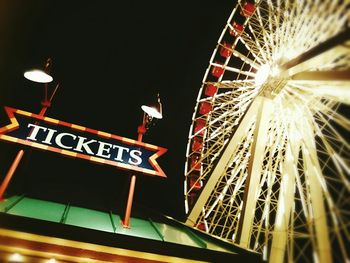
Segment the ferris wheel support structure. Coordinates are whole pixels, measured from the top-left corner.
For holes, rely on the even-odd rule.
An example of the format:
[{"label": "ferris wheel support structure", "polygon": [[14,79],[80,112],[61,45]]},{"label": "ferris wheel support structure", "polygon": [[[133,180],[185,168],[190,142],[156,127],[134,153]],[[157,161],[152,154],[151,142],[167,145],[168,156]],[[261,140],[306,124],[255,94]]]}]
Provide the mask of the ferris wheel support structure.
[{"label": "ferris wheel support structure", "polygon": [[349,141],[350,122],[348,114],[350,110],[350,1],[272,1],[266,0],[253,1],[239,1],[231,14],[211,58],[199,92],[189,136],[185,168],[185,208],[188,216],[185,223],[243,247],[262,253],[264,259],[273,262],[336,262],[349,260],[347,248],[350,243],[350,206],[350,145]]}]

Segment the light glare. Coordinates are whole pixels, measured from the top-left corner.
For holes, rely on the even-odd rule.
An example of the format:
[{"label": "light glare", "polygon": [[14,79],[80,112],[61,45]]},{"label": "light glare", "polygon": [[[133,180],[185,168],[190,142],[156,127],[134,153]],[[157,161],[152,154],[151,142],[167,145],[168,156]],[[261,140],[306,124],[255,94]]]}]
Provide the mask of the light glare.
[{"label": "light glare", "polygon": [[24,262],[24,258],[21,254],[17,253],[12,254],[9,258],[9,261],[12,262]]},{"label": "light glare", "polygon": [[260,67],[256,73],[255,78],[255,83],[258,85],[260,85],[264,83],[268,77],[270,72],[270,68],[269,66],[265,64]]},{"label": "light glare", "polygon": [[53,81],[53,78],[49,75],[43,71],[41,70],[32,70],[30,71],[26,71],[23,76],[29,80],[40,83],[48,83]]}]

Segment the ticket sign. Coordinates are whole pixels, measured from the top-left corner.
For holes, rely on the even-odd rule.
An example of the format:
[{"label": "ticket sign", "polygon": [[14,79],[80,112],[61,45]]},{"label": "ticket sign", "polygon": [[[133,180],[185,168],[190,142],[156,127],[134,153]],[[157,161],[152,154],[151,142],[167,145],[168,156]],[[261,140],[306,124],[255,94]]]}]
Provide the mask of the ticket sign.
[{"label": "ticket sign", "polygon": [[142,173],[147,175],[154,176],[166,177],[163,171],[158,164],[156,159],[167,151],[167,149],[157,146],[130,139],[109,133],[96,130],[50,118],[24,111],[8,107],[4,108],[10,120],[10,124],[0,128],[0,140],[21,144],[40,149],[53,152],[72,157],[84,159],[96,163],[114,166],[118,168]]}]

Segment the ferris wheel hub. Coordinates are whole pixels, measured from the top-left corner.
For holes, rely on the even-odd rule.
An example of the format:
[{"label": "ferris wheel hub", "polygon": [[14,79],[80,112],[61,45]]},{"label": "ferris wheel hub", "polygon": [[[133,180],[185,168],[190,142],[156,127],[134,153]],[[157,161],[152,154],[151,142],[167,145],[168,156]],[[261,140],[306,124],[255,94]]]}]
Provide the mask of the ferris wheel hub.
[{"label": "ferris wheel hub", "polygon": [[262,86],[261,91],[261,95],[263,95],[263,96],[271,99],[275,98],[286,85],[288,80],[288,79],[281,77],[270,77]]},{"label": "ferris wheel hub", "polygon": [[287,79],[285,75],[282,72],[279,66],[275,65],[271,66],[267,64],[265,64],[260,67],[256,73],[255,80],[255,84],[259,86],[261,86],[261,92],[260,94],[264,96],[272,99],[273,98],[279,93],[286,84],[287,83]]},{"label": "ferris wheel hub", "polygon": [[255,82],[257,85],[261,85],[268,79],[271,70],[269,65],[265,64],[264,64],[257,70],[255,78]]}]

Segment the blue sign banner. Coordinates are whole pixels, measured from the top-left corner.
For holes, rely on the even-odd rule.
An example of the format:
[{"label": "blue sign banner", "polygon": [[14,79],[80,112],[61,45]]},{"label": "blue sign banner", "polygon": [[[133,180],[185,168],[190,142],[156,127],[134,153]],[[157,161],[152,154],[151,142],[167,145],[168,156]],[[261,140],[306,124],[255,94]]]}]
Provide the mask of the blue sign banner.
[{"label": "blue sign banner", "polygon": [[148,175],[166,177],[166,176],[156,161],[156,159],[168,150],[161,147],[100,131],[42,116],[13,108],[5,107],[7,113],[11,123],[4,127],[0,128],[0,140],[8,141],[25,145],[32,147],[57,153],[72,157],[84,159],[97,163],[114,166],[118,168],[142,173]]}]

